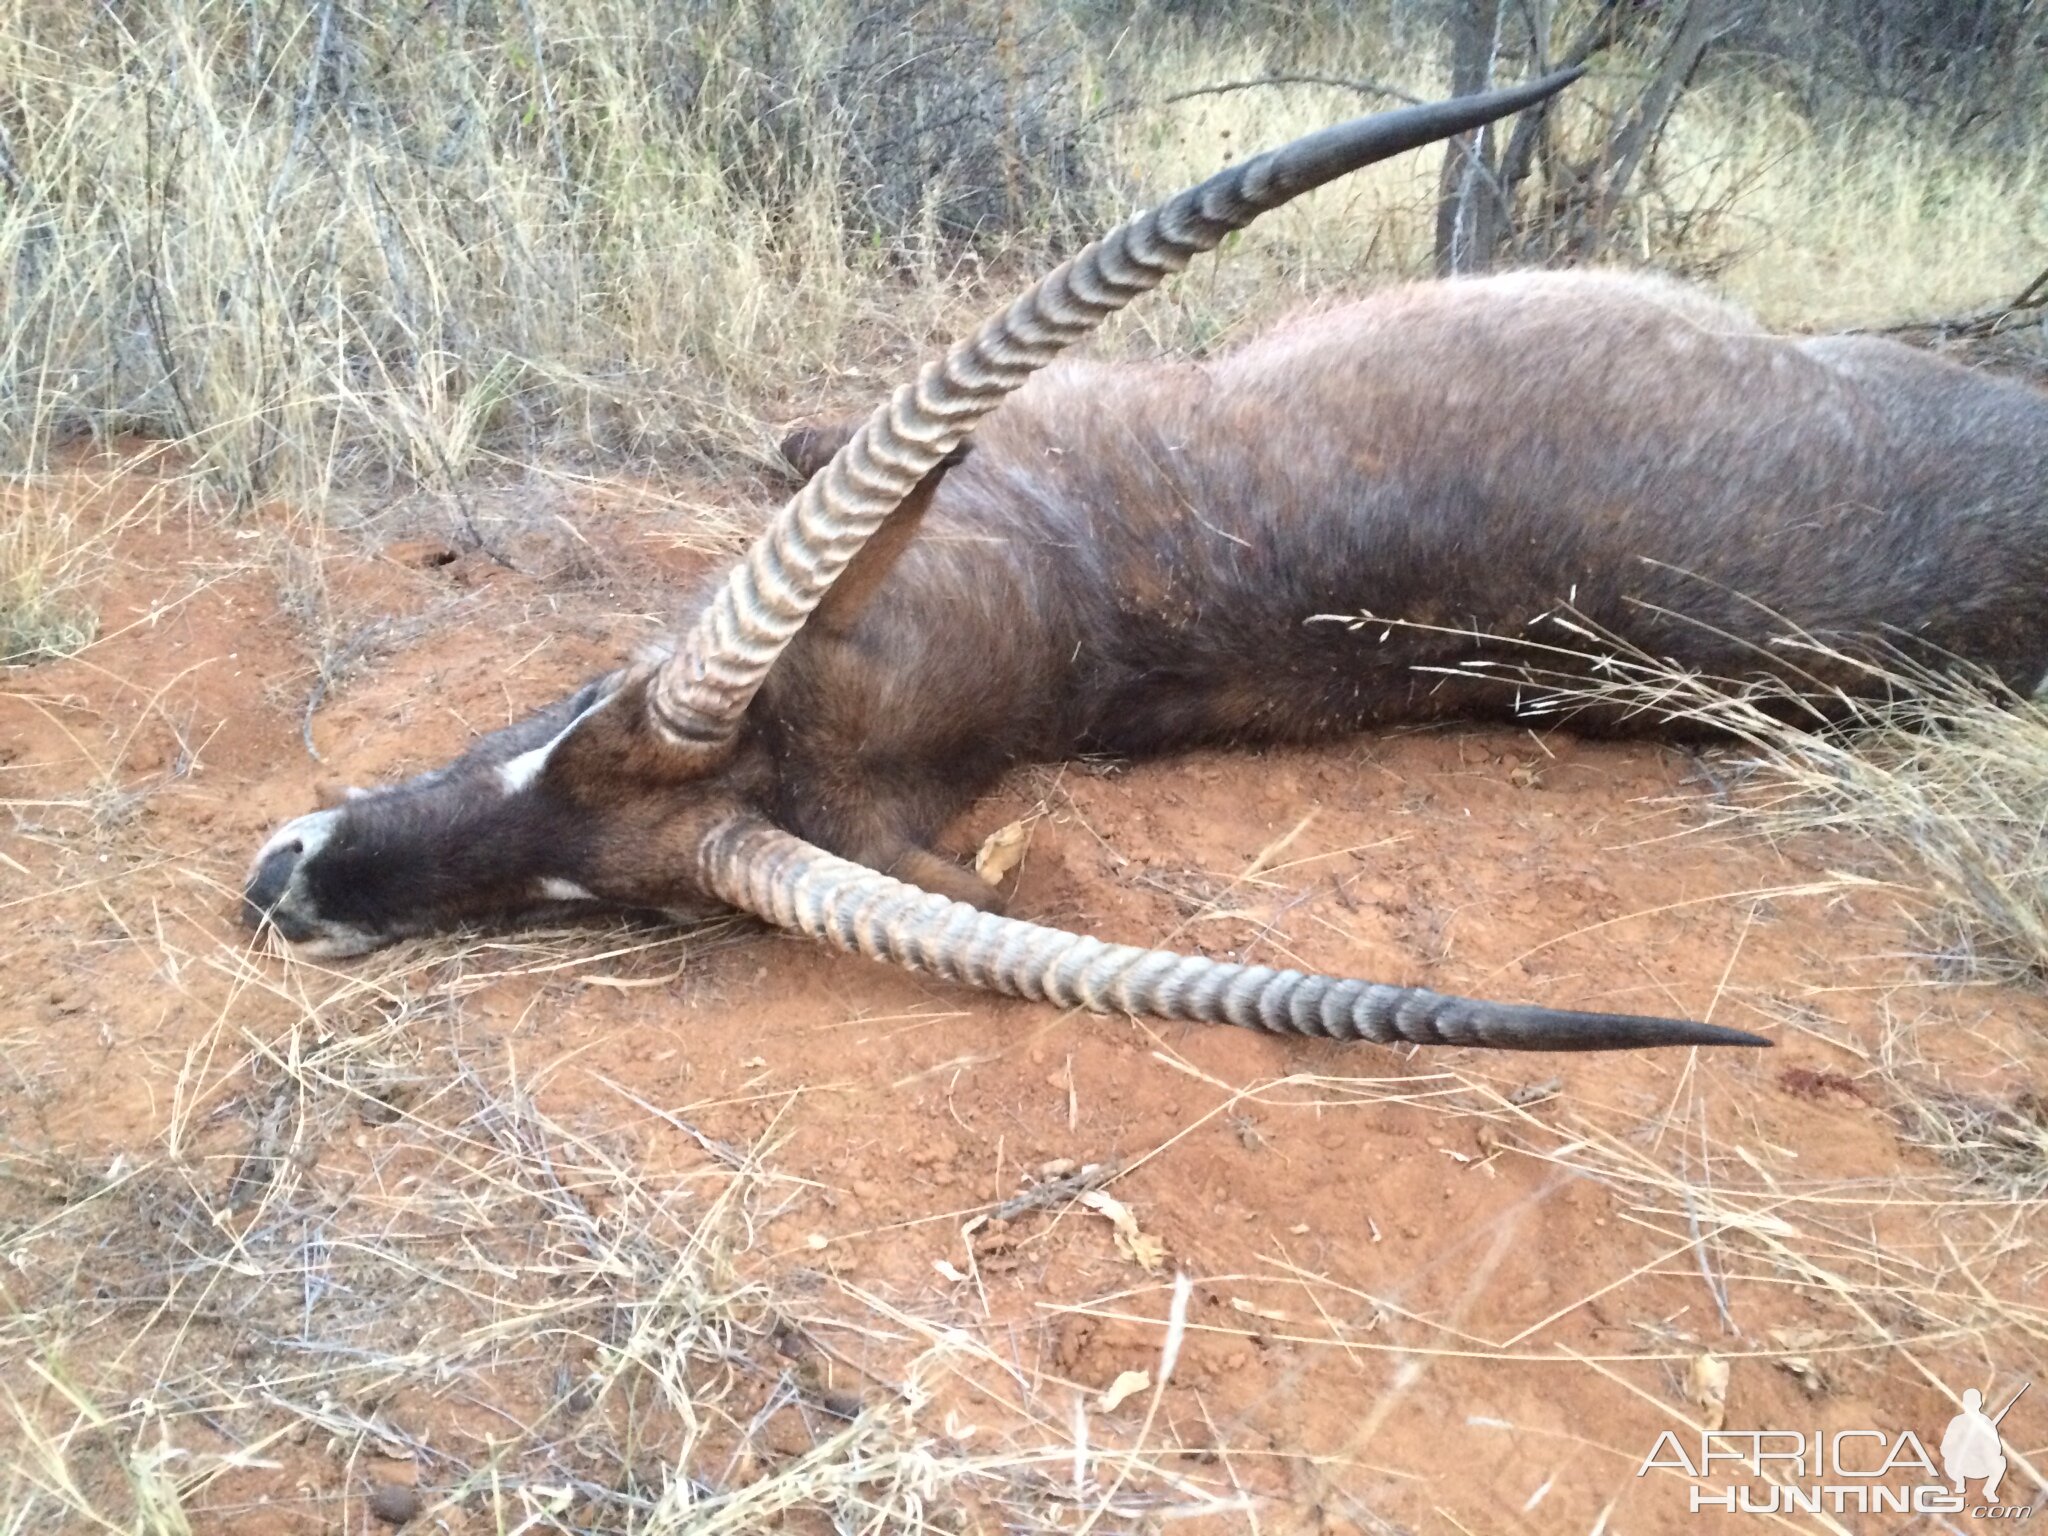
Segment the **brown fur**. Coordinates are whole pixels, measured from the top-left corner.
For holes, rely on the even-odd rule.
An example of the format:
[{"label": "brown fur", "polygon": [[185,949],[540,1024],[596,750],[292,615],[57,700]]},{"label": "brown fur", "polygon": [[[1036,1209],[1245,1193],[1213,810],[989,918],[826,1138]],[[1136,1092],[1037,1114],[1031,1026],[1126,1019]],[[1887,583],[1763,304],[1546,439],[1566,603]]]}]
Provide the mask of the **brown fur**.
[{"label": "brown fur", "polygon": [[[1056,364],[985,422],[964,461],[931,480],[871,545],[770,675],[725,763],[693,783],[645,735],[642,671],[609,680],[612,696],[563,740],[529,790],[501,805],[479,788],[491,767],[561,729],[563,705],[432,781],[351,803],[343,813],[355,855],[321,852],[320,910],[386,934],[529,904],[539,876],[572,880],[612,903],[673,907],[694,898],[684,851],[713,811],[741,804],[840,854],[969,899],[988,900],[978,881],[927,851],[944,825],[1017,762],[1330,739],[1363,729],[1456,717],[1524,718],[1536,695],[1511,680],[1533,643],[1585,647],[1560,614],[1680,666],[1731,679],[1768,673],[1858,693],[1866,674],[1774,643],[1793,630],[1854,653],[1882,646],[1971,663],[2027,690],[2048,666],[2048,399],[1880,340],[1773,338],[1731,307],[1664,281],[1581,273],[1421,285],[1308,316],[1206,364]],[[791,434],[790,461],[809,473],[851,427]],[[1589,707],[1569,719],[1579,730],[1655,729],[1656,721]],[[436,858],[460,875],[422,877]]]}]

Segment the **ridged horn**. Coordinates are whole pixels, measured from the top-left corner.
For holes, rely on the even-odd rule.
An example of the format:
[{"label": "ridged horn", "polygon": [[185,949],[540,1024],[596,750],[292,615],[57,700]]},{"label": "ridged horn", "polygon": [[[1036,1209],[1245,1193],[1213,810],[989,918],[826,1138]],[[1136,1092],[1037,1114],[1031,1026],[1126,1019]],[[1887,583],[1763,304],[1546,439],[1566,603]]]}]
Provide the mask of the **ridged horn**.
[{"label": "ridged horn", "polygon": [[976,909],[840,858],[757,817],[739,815],[708,833],[697,850],[703,877],[721,899],[787,930],[802,932],[846,950],[968,985],[1068,1007],[1246,1027],[1269,1032],[1343,1040],[1556,1051],[1716,1045],[1769,1046],[1768,1039],[1732,1028],[1665,1018],[1567,1011],[1468,999],[1434,992],[1112,944]]},{"label": "ridged horn", "polygon": [[727,741],[776,660],[865,541],[984,416],[1035,371],[1115,312],[1266,211],[1361,166],[1480,126],[1551,96],[1584,72],[1575,67],[1521,86],[1378,114],[1331,127],[1219,173],[1086,247],[896,393],[771,522],[660,671],[646,695],[653,724],[678,749],[714,753]]}]

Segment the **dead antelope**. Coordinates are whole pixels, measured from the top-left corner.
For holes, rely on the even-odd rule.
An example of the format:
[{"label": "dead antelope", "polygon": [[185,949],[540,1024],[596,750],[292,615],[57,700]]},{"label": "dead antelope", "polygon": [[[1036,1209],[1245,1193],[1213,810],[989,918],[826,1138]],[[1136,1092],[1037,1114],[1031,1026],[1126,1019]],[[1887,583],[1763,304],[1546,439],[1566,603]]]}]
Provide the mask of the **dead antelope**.
[{"label": "dead antelope", "polygon": [[256,856],[245,911],[313,954],[344,955],[459,922],[558,912],[565,902],[690,912],[722,906],[957,982],[1069,1005],[1339,1038],[1538,1049],[1768,1043],[1739,1031],[1683,1021],[1549,1010],[1114,945],[997,915],[982,882],[931,850],[938,832],[1014,765],[1094,753],[1141,757],[1197,746],[1319,741],[1393,723],[1516,713],[1516,696],[1479,669],[1552,613],[1678,664],[1731,678],[1786,667],[1770,642],[1791,630],[1830,641],[1897,634],[2029,686],[2048,663],[2048,400],[1879,341],[1777,339],[1721,304],[1663,282],[1602,276],[1529,276],[1413,287],[1307,317],[1209,363],[1061,364],[1018,386],[1088,328],[1266,209],[1353,167],[1538,101],[1564,81],[1348,123],[1232,169],[1116,231],[1040,284],[856,429],[796,434],[786,451],[812,478],[702,607],[679,642],[478,743],[449,767],[290,822]]}]

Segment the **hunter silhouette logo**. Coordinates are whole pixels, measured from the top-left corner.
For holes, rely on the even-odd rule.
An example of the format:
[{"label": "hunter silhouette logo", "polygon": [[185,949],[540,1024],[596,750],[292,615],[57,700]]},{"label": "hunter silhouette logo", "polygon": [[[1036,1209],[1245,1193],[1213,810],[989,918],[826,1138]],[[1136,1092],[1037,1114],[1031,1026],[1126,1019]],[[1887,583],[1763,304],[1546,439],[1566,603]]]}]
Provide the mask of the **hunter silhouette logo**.
[{"label": "hunter silhouette logo", "polygon": [[[1659,1469],[1687,1476],[1689,1512],[1776,1515],[1796,1513],[1962,1515],[1972,1520],[2024,1520],[2033,1514],[2032,1505],[1998,1503],[2009,1460],[1999,1427],[2030,1388],[2024,1383],[1995,1415],[1985,1411],[1982,1390],[1966,1389],[1938,1444],[1939,1463],[1914,1430],[1848,1429],[1825,1432],[1790,1428],[1698,1430],[1690,1442],[1674,1430],[1664,1430],[1637,1471],[1638,1478]],[[1971,1498],[1966,1485],[1981,1482],[1981,1494]],[[2036,1476],[2023,1460],[2020,1467],[2029,1479]]]},{"label": "hunter silhouette logo", "polygon": [[1940,1442],[1944,1470],[1959,1495],[1965,1491],[1965,1480],[1984,1478],[1983,1498],[1989,1503],[1996,1503],[1997,1487],[2007,1468],[1998,1426],[2026,1392],[2030,1382],[2021,1388],[1994,1419],[1982,1411],[1982,1393],[1974,1387],[1962,1393],[1963,1411],[1952,1419]]}]

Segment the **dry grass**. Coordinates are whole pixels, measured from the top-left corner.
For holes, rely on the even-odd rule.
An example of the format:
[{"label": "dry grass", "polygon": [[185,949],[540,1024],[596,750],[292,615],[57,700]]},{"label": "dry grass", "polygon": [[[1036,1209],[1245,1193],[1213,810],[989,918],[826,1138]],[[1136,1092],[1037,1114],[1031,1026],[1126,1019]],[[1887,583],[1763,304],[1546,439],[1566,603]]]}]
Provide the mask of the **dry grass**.
[{"label": "dry grass", "polygon": [[[10,81],[0,266],[0,452],[13,467],[41,467],[67,438],[132,431],[179,444],[191,474],[237,503],[399,481],[447,488],[496,465],[578,455],[733,462],[764,451],[763,424],[899,366],[986,302],[990,265],[1023,265],[1227,160],[1385,101],[1374,84],[1426,95],[1442,88],[1437,39],[1366,11],[1300,32],[1160,25],[1143,37],[1095,32],[1059,7],[991,8],[1000,46],[991,51],[978,11],[946,24],[850,4],[697,8],[678,26],[623,0],[529,0],[500,27],[387,4],[294,6],[169,0],[115,10],[0,0],[0,78]],[[1636,258],[1718,271],[1775,318],[1802,324],[1886,319],[2009,294],[2041,241],[2047,169],[2038,151],[1997,166],[1974,165],[1904,119],[1814,127],[1729,85],[1689,100],[1629,217]],[[1204,347],[1292,302],[1427,270],[1436,157],[1422,154],[1351,180],[1276,215],[1122,326],[1126,346]],[[1561,120],[1568,155],[1586,150],[1632,85],[1620,60],[1575,91]],[[1191,88],[1303,71],[1360,85],[1271,84],[1189,97]]]},{"label": "dry grass", "polygon": [[78,512],[78,485],[27,480],[0,486],[0,665],[23,664],[72,654],[90,643],[98,629],[91,589],[104,564],[108,532],[89,528]]},{"label": "dry grass", "polygon": [[[764,1135],[745,1147],[705,1136],[685,1108],[659,1111],[620,1088],[595,1131],[565,1125],[538,1107],[548,1083],[481,1039],[424,1049],[421,1034],[456,1017],[449,998],[521,970],[472,969],[449,985],[448,954],[405,956],[379,974],[339,979],[223,950],[201,963],[225,971],[234,1014],[256,1002],[298,1010],[291,1027],[260,1042],[224,1028],[192,1049],[161,1148],[91,1169],[10,1150],[0,1164],[8,1206],[46,1209],[0,1234],[0,1530],[194,1531],[258,1511],[256,1487],[286,1516],[321,1519],[331,1492],[277,1502],[276,1489],[332,1469],[357,1498],[382,1485],[413,1489],[423,1518],[480,1516],[486,1530],[747,1533],[808,1510],[849,1532],[955,1530],[961,1508],[1006,1511],[1015,1530],[1056,1529],[1092,1512],[1113,1532],[1146,1514],[1227,1510],[1236,1497],[1116,1445],[1031,1440],[1027,1430],[986,1448],[931,1421],[934,1390],[993,1358],[966,1335],[883,1305],[851,1305],[829,1271],[772,1276],[760,1231],[805,1185],[773,1172],[772,1149],[792,1098],[779,1094]],[[677,939],[612,949],[666,966]],[[658,1139],[681,1172],[648,1174],[647,1144]]]},{"label": "dry grass", "polygon": [[[727,152],[755,109],[743,65],[694,80],[696,100],[677,112],[678,70],[737,54],[737,9],[678,39],[638,6],[577,0],[528,5],[520,32],[463,32],[409,9],[162,4],[117,16],[13,0],[0,9],[0,67],[20,105],[15,194],[0,212],[0,266],[21,276],[4,299],[5,434],[10,458],[32,466],[69,434],[132,429],[182,442],[196,472],[246,502],[270,486],[307,494],[364,473],[446,485],[489,464],[493,453],[598,447],[614,454],[689,453],[753,440],[758,399],[849,355],[848,324],[878,317],[894,252],[849,238],[829,121],[799,122],[814,173],[772,202],[735,184]],[[794,55],[829,63],[845,11],[804,7]]]},{"label": "dry grass", "polygon": [[1900,113],[1872,112],[1820,125],[1807,121],[1783,101],[1730,81],[1686,98],[1669,138],[1650,203],[1666,211],[1706,210],[1704,222],[1667,224],[1700,248],[1659,247],[1651,258],[1717,269],[1721,286],[1772,325],[1817,330],[1962,314],[2017,295],[2048,259],[2048,155],[2037,136],[2021,154],[1962,153],[1936,128]]},{"label": "dry grass", "polygon": [[1923,913],[1931,957],[1958,976],[2004,984],[2039,984],[2048,974],[2048,691],[2026,698],[1981,671],[1888,654],[1849,654],[1786,625],[1770,649],[1771,674],[1724,677],[1684,670],[1560,612],[1555,643],[1488,635],[1488,644],[1514,650],[1514,664],[1488,663],[1462,674],[1515,690],[1522,715],[1568,723],[1575,712],[1597,706],[1664,727],[1689,728],[1733,745],[1714,753],[1715,825],[1735,825],[1768,836],[1829,832],[1913,898]]},{"label": "dry grass", "polygon": [[1821,685],[1675,673],[1666,662],[1644,655],[1608,654],[1598,684],[1574,684],[1536,662],[1526,678],[1554,691],[1553,707],[1564,713],[1588,697],[1640,710],[1649,717],[1706,727],[1737,744],[1725,757],[1719,818],[1774,836],[1820,831],[1834,834],[1917,902],[1931,958],[1955,977],[2038,986],[2048,975],[2048,702],[2018,696],[1991,677],[1916,663],[1901,656],[1865,660],[1795,635],[1782,644],[1781,655],[1803,650],[1814,671],[1851,676],[1882,701],[1854,705],[1854,730],[1835,724],[1847,706],[1836,692]]}]

